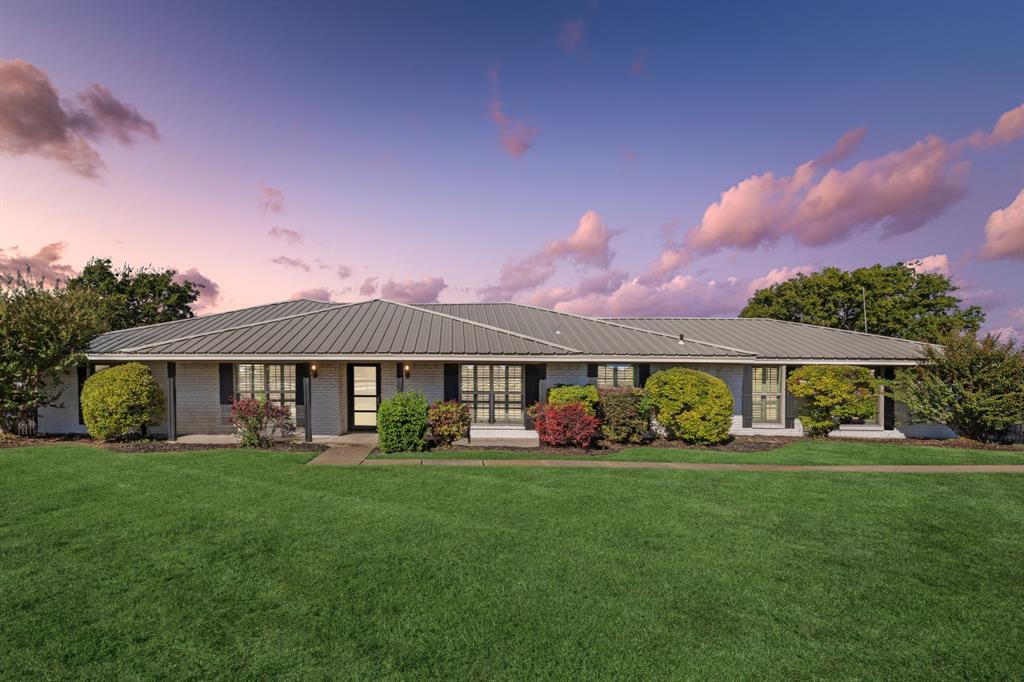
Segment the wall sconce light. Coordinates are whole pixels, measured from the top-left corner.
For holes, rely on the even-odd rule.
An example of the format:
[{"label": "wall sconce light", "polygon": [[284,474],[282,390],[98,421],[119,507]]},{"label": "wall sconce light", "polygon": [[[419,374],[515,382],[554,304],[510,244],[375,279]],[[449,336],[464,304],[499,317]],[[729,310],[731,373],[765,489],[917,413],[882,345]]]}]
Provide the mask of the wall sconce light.
[{"label": "wall sconce light", "polygon": [[315,378],[318,376],[318,372],[317,367],[315,364],[311,364],[309,369],[311,378]]},{"label": "wall sconce light", "polygon": [[411,366],[408,362],[403,365],[403,378],[410,378],[411,374]]}]

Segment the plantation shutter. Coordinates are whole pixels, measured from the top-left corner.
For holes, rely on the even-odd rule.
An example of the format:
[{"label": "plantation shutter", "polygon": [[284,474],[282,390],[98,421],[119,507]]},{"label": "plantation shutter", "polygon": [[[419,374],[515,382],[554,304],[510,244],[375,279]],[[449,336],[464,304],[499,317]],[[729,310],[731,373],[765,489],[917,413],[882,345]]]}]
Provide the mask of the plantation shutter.
[{"label": "plantation shutter", "polygon": [[78,413],[78,422],[80,425],[84,425],[84,420],[81,402],[81,395],[84,384],[88,377],[87,366],[81,365],[76,368],[77,378]]},{"label": "plantation shutter", "polygon": [[637,365],[637,384],[640,388],[644,387],[651,373],[651,365],[646,363]]},{"label": "plantation shutter", "polygon": [[787,382],[789,374],[796,368],[788,365],[785,369],[783,383],[783,390],[785,397],[785,422],[784,427],[790,429],[795,428],[795,419],[797,416],[796,397],[788,391],[788,384]]},{"label": "plantation shutter", "polygon": [[234,391],[233,380],[233,365],[230,363],[219,363],[219,401],[221,405],[228,405],[232,404]]},{"label": "plantation shutter", "polygon": [[[886,388],[883,403],[883,430],[895,430],[895,402],[890,388]],[[895,378],[895,371],[893,367],[884,367],[882,373],[883,379],[890,380]]]},{"label": "plantation shutter", "polygon": [[295,393],[296,397],[296,405],[304,405],[304,390],[305,380],[309,375],[309,363],[297,363],[295,367],[296,389]]},{"label": "plantation shutter", "polygon": [[749,429],[752,425],[752,366],[746,364],[743,368],[742,389],[742,403],[741,407],[742,417],[742,426]]},{"label": "plantation shutter", "polygon": [[444,401],[459,401],[459,365],[455,363],[444,363]]}]

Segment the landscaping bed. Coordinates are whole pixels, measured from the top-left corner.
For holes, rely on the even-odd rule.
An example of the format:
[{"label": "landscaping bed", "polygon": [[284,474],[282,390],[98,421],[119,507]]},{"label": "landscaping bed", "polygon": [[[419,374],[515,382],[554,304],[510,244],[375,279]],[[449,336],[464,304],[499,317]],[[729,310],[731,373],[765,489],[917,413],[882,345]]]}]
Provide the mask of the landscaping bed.
[{"label": "landscaping bed", "polygon": [[[102,441],[86,435],[63,435],[61,436],[6,436],[0,439],[0,448],[19,448],[74,444],[90,446],[117,452],[134,453],[179,452],[191,452],[230,449],[238,449],[239,445],[235,443],[212,444],[171,442],[164,439],[144,438],[129,439],[114,441]],[[322,452],[330,446],[322,443],[288,442],[276,442],[270,446],[262,449],[279,452]]]}]

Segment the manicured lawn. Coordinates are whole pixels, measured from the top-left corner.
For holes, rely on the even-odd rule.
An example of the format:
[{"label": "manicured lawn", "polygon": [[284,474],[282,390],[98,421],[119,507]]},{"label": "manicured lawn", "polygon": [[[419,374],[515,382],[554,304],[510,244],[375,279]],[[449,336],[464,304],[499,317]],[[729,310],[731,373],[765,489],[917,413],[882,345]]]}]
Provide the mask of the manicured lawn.
[{"label": "manicured lawn", "polygon": [[120,454],[73,445],[0,450],[0,678],[322,678],[548,679],[1019,678],[1024,661],[1024,475],[910,475],[396,467],[305,467],[308,455],[219,450],[206,453]]},{"label": "manicured lawn", "polygon": [[645,447],[632,448],[611,454],[577,455],[558,455],[531,451],[527,449],[512,451],[490,450],[440,450],[416,453],[374,454],[370,458],[515,459],[587,459],[621,461],[744,463],[811,465],[931,464],[1024,464],[1024,449],[1008,450],[976,450],[877,443],[800,439],[777,449],[760,452],[737,452],[709,449],[676,449]]}]

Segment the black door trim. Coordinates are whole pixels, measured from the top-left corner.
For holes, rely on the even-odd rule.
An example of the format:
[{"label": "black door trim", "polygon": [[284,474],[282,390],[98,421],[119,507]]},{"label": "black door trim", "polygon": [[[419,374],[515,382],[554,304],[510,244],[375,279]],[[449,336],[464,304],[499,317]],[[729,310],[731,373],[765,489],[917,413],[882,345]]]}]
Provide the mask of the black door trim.
[{"label": "black door trim", "polygon": [[372,432],[377,430],[376,425],[372,426],[354,426],[354,368],[357,366],[374,367],[376,371],[376,399],[378,410],[381,402],[381,363],[347,363],[347,431],[367,431]]}]

